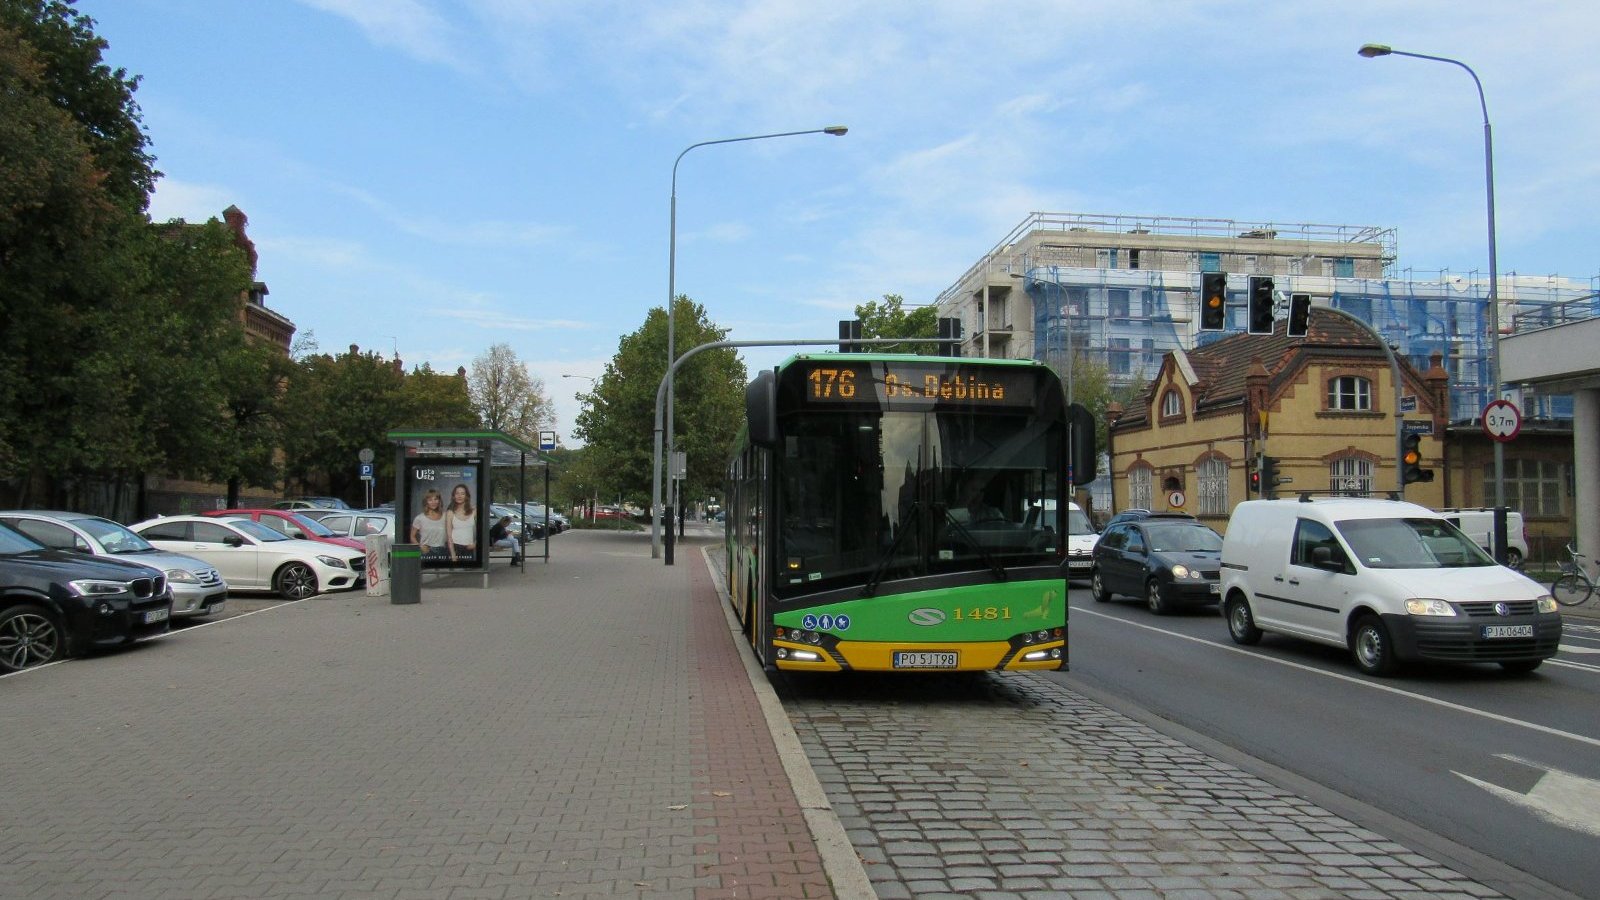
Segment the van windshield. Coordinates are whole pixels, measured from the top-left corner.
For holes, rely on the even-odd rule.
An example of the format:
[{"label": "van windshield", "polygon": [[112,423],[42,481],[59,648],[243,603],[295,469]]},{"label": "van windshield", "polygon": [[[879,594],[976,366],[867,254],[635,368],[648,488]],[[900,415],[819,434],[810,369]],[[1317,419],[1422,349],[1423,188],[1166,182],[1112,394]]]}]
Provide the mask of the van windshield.
[{"label": "van windshield", "polygon": [[1377,569],[1429,569],[1496,566],[1496,562],[1456,528],[1442,519],[1418,517],[1412,518],[1361,519],[1339,521],[1334,523],[1362,566]]}]

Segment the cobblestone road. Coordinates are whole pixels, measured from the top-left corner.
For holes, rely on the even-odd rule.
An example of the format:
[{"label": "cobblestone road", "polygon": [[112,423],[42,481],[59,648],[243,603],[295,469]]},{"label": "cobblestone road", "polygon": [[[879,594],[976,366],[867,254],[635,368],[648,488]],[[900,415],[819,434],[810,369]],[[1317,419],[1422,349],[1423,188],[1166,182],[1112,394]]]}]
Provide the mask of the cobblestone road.
[{"label": "cobblestone road", "polygon": [[1043,677],[978,675],[776,679],[778,691],[831,802],[844,824],[880,897],[1359,898],[1487,898],[1503,894],[1249,774],[1190,747]]}]

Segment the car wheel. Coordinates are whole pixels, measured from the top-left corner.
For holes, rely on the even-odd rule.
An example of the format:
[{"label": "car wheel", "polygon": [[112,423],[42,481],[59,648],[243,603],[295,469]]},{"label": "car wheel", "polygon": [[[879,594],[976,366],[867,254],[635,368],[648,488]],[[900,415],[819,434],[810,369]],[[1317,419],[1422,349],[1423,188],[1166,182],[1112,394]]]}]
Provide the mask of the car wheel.
[{"label": "car wheel", "polygon": [[1150,578],[1146,585],[1146,603],[1151,612],[1158,615],[1166,615],[1170,610],[1170,606],[1165,598],[1161,583],[1157,578]]},{"label": "car wheel", "polygon": [[51,615],[39,607],[22,605],[0,612],[0,672],[8,673],[48,663],[66,657],[64,636]]},{"label": "car wheel", "polygon": [[1239,596],[1228,601],[1225,610],[1230,636],[1235,643],[1242,645],[1252,645],[1258,643],[1263,633],[1255,624],[1247,601]]},{"label": "car wheel", "polygon": [[1099,567],[1095,566],[1092,570],[1091,579],[1091,596],[1094,601],[1102,603],[1107,602],[1112,598],[1113,594],[1105,589]]},{"label": "car wheel", "polygon": [[295,601],[302,600],[315,595],[318,591],[317,577],[310,567],[302,563],[291,563],[279,570],[274,579],[274,585],[277,592],[287,600]]},{"label": "car wheel", "polygon": [[1521,552],[1515,548],[1507,548],[1506,553],[1506,565],[1515,570],[1522,571],[1524,560]]},{"label": "car wheel", "polygon": [[1538,659],[1532,660],[1519,660],[1501,661],[1499,664],[1506,673],[1517,674],[1525,674],[1530,673],[1538,668],[1544,660]]},{"label": "car wheel", "polygon": [[1357,667],[1365,674],[1376,676],[1385,676],[1395,673],[1398,664],[1388,630],[1380,618],[1374,615],[1367,615],[1357,622],[1350,639],[1350,650]]}]

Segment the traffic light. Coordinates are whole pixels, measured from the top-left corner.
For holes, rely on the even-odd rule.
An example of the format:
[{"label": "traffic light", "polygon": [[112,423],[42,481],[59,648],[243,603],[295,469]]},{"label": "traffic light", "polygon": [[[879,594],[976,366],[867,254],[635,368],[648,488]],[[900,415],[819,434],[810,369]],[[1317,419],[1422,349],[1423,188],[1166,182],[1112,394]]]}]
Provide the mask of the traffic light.
[{"label": "traffic light", "polygon": [[1308,333],[1309,315],[1311,304],[1311,295],[1302,293],[1291,294],[1287,330],[1287,335],[1291,337],[1302,337]]},{"label": "traffic light", "polygon": [[1255,458],[1247,459],[1248,494],[1254,496],[1260,496],[1261,490],[1261,473],[1257,467]]},{"label": "traffic light", "polygon": [[1276,491],[1279,461],[1276,457],[1262,456],[1260,462],[1258,473],[1260,496],[1264,499],[1276,499],[1277,493]]},{"label": "traffic light", "polygon": [[1224,331],[1226,324],[1226,274],[1218,272],[1202,273],[1200,304],[1200,331]]},{"label": "traffic light", "polygon": [[1269,334],[1273,333],[1274,316],[1273,279],[1265,276],[1251,276],[1248,281],[1248,310],[1247,333],[1252,334]]},{"label": "traffic light", "polygon": [[1422,468],[1420,448],[1421,434],[1406,434],[1403,440],[1403,447],[1401,460],[1402,470],[1402,483],[1407,484],[1422,482],[1431,482],[1434,478],[1434,470]]}]

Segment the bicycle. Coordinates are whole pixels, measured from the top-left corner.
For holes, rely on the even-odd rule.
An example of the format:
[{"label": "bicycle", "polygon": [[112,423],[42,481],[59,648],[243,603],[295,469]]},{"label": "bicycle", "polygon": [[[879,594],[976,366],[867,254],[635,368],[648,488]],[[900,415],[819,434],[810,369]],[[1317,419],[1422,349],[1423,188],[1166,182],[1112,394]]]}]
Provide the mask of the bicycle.
[{"label": "bicycle", "polygon": [[1565,606],[1576,606],[1588,601],[1596,589],[1596,583],[1586,570],[1581,561],[1589,557],[1577,553],[1573,544],[1568,544],[1565,549],[1572,561],[1560,564],[1562,574],[1550,584],[1550,592],[1558,604]]}]

